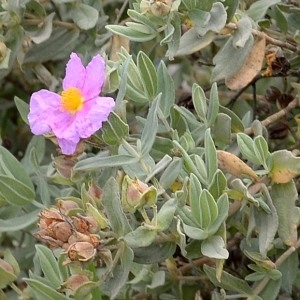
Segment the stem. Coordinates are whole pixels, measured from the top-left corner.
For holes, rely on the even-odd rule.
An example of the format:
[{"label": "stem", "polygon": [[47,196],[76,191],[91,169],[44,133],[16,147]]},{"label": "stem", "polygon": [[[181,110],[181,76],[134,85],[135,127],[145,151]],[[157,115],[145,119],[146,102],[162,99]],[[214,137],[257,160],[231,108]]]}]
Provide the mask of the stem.
[{"label": "stem", "polygon": [[118,24],[123,13],[125,9],[128,4],[128,0],[124,1],[122,6],[118,12],[117,16],[115,20],[115,24]]},{"label": "stem", "polygon": [[[294,52],[298,52],[297,47],[287,42],[278,40],[271,37],[265,33],[254,29],[252,29],[252,34],[262,38],[264,38],[270,43],[281,47],[286,48]],[[228,23],[225,27],[229,28],[230,29],[237,30],[238,28],[238,26],[234,23]]]},{"label": "stem", "polygon": [[23,294],[21,290],[13,283],[11,283],[10,286],[19,296],[21,296],[22,299]]},{"label": "stem", "polygon": [[[300,239],[298,239],[296,243],[285,251],[276,261],[275,264],[276,267],[278,267],[293,253],[300,247]],[[270,280],[270,278],[267,274],[266,277],[258,284],[254,290],[254,294],[257,295],[264,289]]]},{"label": "stem", "polygon": [[147,212],[146,212],[144,207],[143,206],[140,210],[140,212],[144,219],[146,224],[152,225],[151,224],[151,222],[147,214]]}]

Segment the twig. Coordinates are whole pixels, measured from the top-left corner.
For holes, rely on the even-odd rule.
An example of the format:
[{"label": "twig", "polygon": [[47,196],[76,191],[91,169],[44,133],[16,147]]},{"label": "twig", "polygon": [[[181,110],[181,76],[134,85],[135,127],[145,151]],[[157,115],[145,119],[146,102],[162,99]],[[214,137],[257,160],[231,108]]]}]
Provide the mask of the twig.
[{"label": "twig", "polygon": [[[290,111],[298,106],[299,106],[299,100],[298,98],[294,98],[286,107],[274,114],[261,121],[262,126],[267,126],[283,117],[289,113]],[[244,132],[246,134],[250,134],[254,131],[253,130],[250,126],[249,128],[246,128]]]},{"label": "twig", "polygon": [[[266,34],[266,33],[253,29],[252,28],[252,33],[257,36],[263,38],[267,39],[265,40],[274,45],[275,45],[288,49],[294,52],[298,52],[298,48],[293,45],[285,41],[281,41],[273,38]],[[237,30],[238,28],[238,26],[234,23],[230,23],[226,24],[226,27],[230,29]]]},{"label": "twig", "polygon": [[115,24],[118,24],[122,15],[125,10],[125,8],[126,8],[128,4],[128,0],[124,1],[124,2],[122,6],[118,11],[118,12],[117,16],[115,20]]}]

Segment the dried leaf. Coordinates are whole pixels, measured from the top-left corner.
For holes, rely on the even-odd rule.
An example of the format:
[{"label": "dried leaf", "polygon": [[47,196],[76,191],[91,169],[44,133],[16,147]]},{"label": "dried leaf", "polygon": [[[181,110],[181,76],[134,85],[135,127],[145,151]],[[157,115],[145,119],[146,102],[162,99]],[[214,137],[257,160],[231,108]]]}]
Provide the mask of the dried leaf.
[{"label": "dried leaf", "polygon": [[251,82],[251,81],[257,74],[261,70],[265,52],[265,37],[257,40],[254,44],[243,65],[236,74],[231,77],[226,78],[225,82],[228,88],[235,90],[241,89]]},{"label": "dried leaf", "polygon": [[217,156],[218,160],[219,168],[226,171],[231,174],[239,178],[243,175],[247,175],[248,176],[256,181],[260,180],[259,179],[255,172],[245,163],[238,157],[232,153],[220,150],[217,150]]},{"label": "dried leaf", "polygon": [[125,48],[128,53],[130,49],[130,42],[128,38],[123,36],[115,35],[113,35],[112,39],[112,43],[110,55],[111,60],[116,61],[119,59],[118,54],[121,50],[121,48]]}]

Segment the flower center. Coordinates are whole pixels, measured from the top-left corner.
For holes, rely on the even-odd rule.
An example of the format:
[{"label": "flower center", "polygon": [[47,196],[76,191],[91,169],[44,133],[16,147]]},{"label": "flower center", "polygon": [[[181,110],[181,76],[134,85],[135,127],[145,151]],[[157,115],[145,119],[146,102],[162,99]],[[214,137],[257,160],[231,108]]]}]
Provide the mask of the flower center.
[{"label": "flower center", "polygon": [[69,88],[61,92],[61,101],[63,109],[73,114],[82,109],[84,97],[83,97],[81,92],[80,89],[72,87]]}]

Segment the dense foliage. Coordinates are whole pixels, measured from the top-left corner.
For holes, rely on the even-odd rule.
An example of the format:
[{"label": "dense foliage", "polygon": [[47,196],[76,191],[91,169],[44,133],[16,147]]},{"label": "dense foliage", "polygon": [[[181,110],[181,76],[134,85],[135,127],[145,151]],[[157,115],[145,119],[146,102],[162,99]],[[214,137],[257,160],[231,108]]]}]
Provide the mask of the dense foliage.
[{"label": "dense foliage", "polygon": [[[204,0],[102,0],[2,0],[0,18],[0,74],[1,82],[0,115],[0,299],[197,299],[296,299],[300,298],[299,246],[298,228],[300,224],[299,191],[300,157],[299,77],[300,73],[300,0],[281,0]],[[115,99],[114,108],[100,130],[91,136],[77,135],[82,138],[73,155],[62,154],[60,134],[68,136],[68,125],[63,133],[57,129],[42,135],[33,135],[30,130],[29,109],[34,110],[32,94],[43,89],[58,99],[64,98],[65,74],[72,83],[72,74],[65,69],[72,53],[76,53],[86,65],[101,54],[106,64],[104,87],[100,83],[101,99]],[[81,102],[70,113],[75,115],[81,108]]]}]

